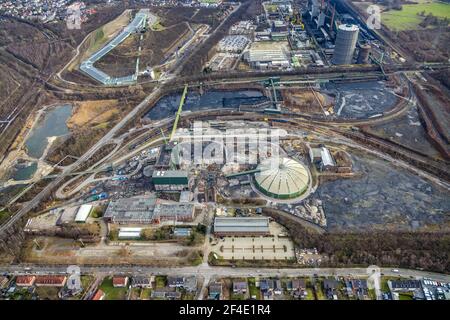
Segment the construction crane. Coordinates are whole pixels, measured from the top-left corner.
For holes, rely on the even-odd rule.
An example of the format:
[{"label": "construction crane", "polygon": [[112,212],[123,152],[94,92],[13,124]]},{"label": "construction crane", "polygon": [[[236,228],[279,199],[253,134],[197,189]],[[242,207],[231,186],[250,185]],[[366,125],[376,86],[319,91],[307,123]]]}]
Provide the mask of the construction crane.
[{"label": "construction crane", "polygon": [[174,135],[177,128],[177,127],[184,103],[186,96],[188,88],[188,87],[187,83],[184,88],[176,115],[174,123],[169,140],[170,141],[172,141]]}]

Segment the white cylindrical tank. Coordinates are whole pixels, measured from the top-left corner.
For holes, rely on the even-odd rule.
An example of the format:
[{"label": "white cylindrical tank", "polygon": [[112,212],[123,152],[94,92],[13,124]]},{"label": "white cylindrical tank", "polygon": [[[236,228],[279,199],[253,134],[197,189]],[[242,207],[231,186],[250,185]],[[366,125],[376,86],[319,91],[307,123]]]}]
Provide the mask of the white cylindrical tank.
[{"label": "white cylindrical tank", "polygon": [[333,57],[332,60],[333,64],[351,64],[352,62],[353,56],[358,38],[359,32],[358,26],[351,24],[341,24],[338,29]]}]

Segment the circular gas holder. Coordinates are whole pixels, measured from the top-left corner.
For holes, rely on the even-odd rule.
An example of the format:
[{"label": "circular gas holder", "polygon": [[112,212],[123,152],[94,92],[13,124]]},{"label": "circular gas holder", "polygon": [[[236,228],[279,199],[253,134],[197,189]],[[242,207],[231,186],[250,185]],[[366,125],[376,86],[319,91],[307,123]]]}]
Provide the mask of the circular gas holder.
[{"label": "circular gas holder", "polygon": [[260,163],[254,176],[254,188],[274,202],[296,202],[306,197],[309,192],[311,183],[311,174],[307,166],[296,160],[285,157],[275,159],[271,158],[265,159]]}]

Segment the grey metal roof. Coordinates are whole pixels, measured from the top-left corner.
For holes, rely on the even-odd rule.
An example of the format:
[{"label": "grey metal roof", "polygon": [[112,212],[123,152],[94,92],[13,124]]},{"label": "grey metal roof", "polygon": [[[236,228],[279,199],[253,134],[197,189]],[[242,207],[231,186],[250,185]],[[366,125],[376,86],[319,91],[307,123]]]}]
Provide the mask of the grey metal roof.
[{"label": "grey metal roof", "polygon": [[116,200],[112,200],[109,204],[104,215],[104,218],[110,218],[114,220],[129,221],[139,221],[146,220],[144,221],[152,220],[154,215],[154,210],[156,203],[156,196],[152,195],[150,196],[143,197],[125,198]]},{"label": "grey metal roof", "polygon": [[166,216],[180,217],[187,216],[192,216],[193,214],[194,208],[194,204],[192,203],[161,203],[156,206],[154,211],[155,215],[155,217]]},{"label": "grey metal roof", "polygon": [[266,217],[216,217],[214,221],[214,231],[218,232],[269,232],[269,219]]}]

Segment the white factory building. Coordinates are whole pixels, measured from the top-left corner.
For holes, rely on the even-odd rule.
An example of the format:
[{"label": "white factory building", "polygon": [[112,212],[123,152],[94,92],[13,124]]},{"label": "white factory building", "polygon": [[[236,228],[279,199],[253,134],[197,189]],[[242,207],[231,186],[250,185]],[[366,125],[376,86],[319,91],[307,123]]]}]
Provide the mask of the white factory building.
[{"label": "white factory building", "polygon": [[92,205],[84,204],[85,205],[81,205],[77,212],[76,216],[75,217],[75,222],[82,223],[86,222],[87,218],[88,218],[93,206]]},{"label": "white factory building", "polygon": [[289,59],[282,46],[281,45],[261,46],[261,42],[257,42],[252,45],[249,50],[244,53],[244,59],[252,68],[259,69],[274,69],[272,68],[282,69],[290,67]]}]

